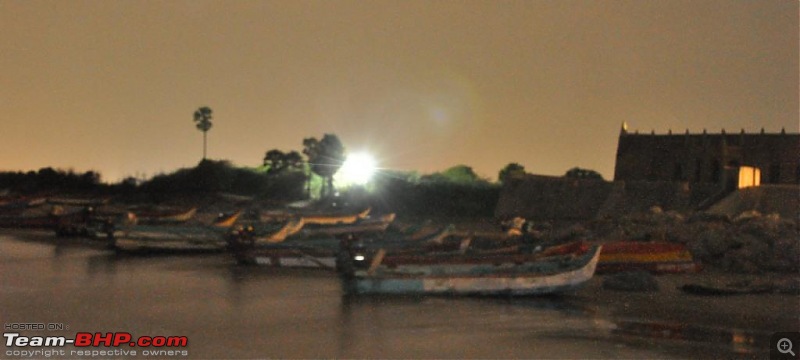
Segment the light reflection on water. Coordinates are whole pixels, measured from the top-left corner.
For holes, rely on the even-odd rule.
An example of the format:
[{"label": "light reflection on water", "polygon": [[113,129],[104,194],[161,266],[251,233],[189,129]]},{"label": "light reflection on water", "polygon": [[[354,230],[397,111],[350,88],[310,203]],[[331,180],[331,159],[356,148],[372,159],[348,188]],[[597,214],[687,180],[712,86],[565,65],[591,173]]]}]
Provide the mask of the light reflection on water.
[{"label": "light reflection on water", "polygon": [[365,297],[343,296],[336,275],[322,271],[237,266],[226,254],[195,256],[119,256],[98,245],[61,240],[57,246],[49,234],[0,235],[0,307],[4,324],[15,322],[63,323],[70,326],[70,330],[48,334],[72,337],[76,331],[96,332],[125,331],[135,335],[188,336],[190,356],[198,358],[490,358],[628,358],[707,357],[727,349],[728,344],[675,342],[673,338],[660,337],[624,322],[614,322],[602,308],[570,296],[525,298]]}]

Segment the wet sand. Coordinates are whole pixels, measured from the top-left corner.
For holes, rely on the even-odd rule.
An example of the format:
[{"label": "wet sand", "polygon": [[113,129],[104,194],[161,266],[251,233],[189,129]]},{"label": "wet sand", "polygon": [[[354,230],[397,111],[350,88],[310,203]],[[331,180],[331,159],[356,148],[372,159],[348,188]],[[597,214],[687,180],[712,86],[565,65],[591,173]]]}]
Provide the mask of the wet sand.
[{"label": "wet sand", "polygon": [[706,327],[748,329],[756,331],[800,331],[800,299],[797,295],[783,294],[755,294],[720,296],[701,296],[684,293],[678,287],[688,283],[705,283],[726,284],[735,282],[759,280],[763,277],[772,278],[787,278],[786,274],[743,275],[717,273],[707,271],[696,274],[660,275],[656,277],[659,284],[659,291],[649,293],[627,292],[607,290],[602,288],[603,275],[595,276],[586,287],[576,292],[574,296],[593,301],[596,306],[617,317],[646,318],[663,323],[695,323]]},{"label": "wet sand", "polygon": [[[195,256],[120,256],[89,240],[69,239],[56,241],[49,233],[1,231],[0,236],[0,314],[4,324],[27,322],[66,324],[69,330],[46,332],[26,331],[29,336],[58,335],[73,337],[77,331],[96,332],[125,331],[135,335],[188,336],[187,356],[161,356],[157,358],[737,358],[768,358],[768,348],[764,341],[772,332],[797,326],[800,312],[797,295],[752,295],[721,297],[699,297],[681,293],[676,287],[699,276],[659,276],[660,292],[650,293],[630,293],[602,290],[602,277],[595,278],[583,289],[560,296],[524,298],[380,297],[344,297],[338,279],[332,272],[236,266],[227,254]],[[701,277],[723,279],[726,275],[704,273]],[[6,346],[2,358],[20,358],[9,354]],[[120,355],[116,358],[146,358],[140,353],[136,357]],[[64,358],[90,358],[70,354]]]},{"label": "wet sand", "polygon": [[[602,317],[610,319],[614,324],[613,331],[621,341],[641,341],[697,344],[707,349],[719,346],[731,351],[733,356],[762,358],[769,357],[768,349],[771,335],[776,332],[800,331],[800,299],[797,295],[783,294],[758,294],[715,296],[701,296],[685,293],[678,288],[686,283],[725,284],[747,280],[757,280],[759,276],[726,274],[710,272],[696,274],[664,275],[656,277],[659,284],[659,291],[644,293],[607,290],[602,287],[603,276],[597,276],[584,288],[571,295],[587,304]],[[787,275],[766,274],[761,276],[786,278]],[[720,354],[701,354],[720,358]]]}]

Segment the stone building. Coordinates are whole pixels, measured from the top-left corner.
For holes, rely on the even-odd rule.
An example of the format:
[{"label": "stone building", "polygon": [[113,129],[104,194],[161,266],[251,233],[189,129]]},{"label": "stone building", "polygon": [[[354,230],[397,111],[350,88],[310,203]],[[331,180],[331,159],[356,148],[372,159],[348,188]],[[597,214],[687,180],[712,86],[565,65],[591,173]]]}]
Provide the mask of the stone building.
[{"label": "stone building", "polygon": [[763,214],[778,214],[783,218],[800,220],[799,210],[800,190],[797,185],[770,184],[731,191],[716,184],[663,181],[609,181],[589,179],[574,179],[527,174],[504,183],[495,211],[495,216],[501,219],[510,219],[518,216],[535,221],[564,220],[586,220],[609,217],[617,217],[633,214],[649,213],[655,205],[665,211],[691,212],[704,209],[714,214],[726,215],[731,218],[750,210],[755,210]]},{"label": "stone building", "polygon": [[629,133],[624,122],[619,137],[614,178],[615,181],[664,181],[734,185],[741,167],[750,167],[760,170],[760,184],[800,184],[800,134],[787,134],[784,129],[779,133],[765,133],[763,129],[760,133],[747,133],[743,130],[737,133],[726,133],[724,129],[719,134],[708,134],[705,130],[700,134],[690,134],[688,130],[682,134],[657,134],[653,132],[649,134]]},{"label": "stone building", "polygon": [[647,134],[629,133],[623,123],[619,138],[613,183],[601,180],[575,179],[527,174],[504,183],[495,213],[498,218],[507,219],[520,216],[533,221],[558,220],[585,220],[648,212],[654,205],[664,210],[684,212],[704,210],[733,217],[749,210],[772,214],[776,213],[783,217],[798,219],[800,172],[800,134],[787,134],[784,130],[776,134],[761,133],[750,134],[743,132],[728,134],[724,130],[719,134],[691,134],[687,131],[683,134]]}]

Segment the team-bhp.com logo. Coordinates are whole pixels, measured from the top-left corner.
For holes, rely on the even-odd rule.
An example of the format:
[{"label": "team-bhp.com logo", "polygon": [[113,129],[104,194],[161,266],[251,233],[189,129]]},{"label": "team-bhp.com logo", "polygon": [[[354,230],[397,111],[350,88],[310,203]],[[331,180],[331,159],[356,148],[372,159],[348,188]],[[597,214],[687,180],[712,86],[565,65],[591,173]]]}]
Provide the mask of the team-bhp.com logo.
[{"label": "team-bhp.com logo", "polygon": [[139,347],[184,347],[188,346],[188,338],[185,336],[156,336],[152,337],[148,336],[143,336],[135,338],[129,333],[125,332],[104,333],[98,333],[78,332],[73,340],[60,336],[36,336],[30,337],[26,336],[22,336],[18,333],[4,333],[5,342],[7,347],[17,347],[38,346],[53,347],[64,346],[70,344],[76,347],[118,347],[122,346]]},{"label": "team-bhp.com logo", "polygon": [[[79,348],[97,348],[102,347],[121,348],[145,348],[141,350],[142,355],[159,355],[182,356],[188,355],[188,350],[172,350],[174,348],[187,348],[189,339],[185,336],[143,336],[135,337],[126,332],[93,333],[85,332],[77,332],[74,338],[69,339],[63,336],[25,336],[18,333],[4,333],[5,347],[12,349],[6,351],[6,355],[19,356],[49,357],[53,355],[88,356],[104,356],[137,355],[135,350],[116,349],[116,350],[78,349],[69,351],[52,349],[48,350],[43,348],[51,348],[65,347],[69,345]],[[42,348],[41,350],[28,350],[32,348]],[[169,347],[171,350],[162,350]]]}]

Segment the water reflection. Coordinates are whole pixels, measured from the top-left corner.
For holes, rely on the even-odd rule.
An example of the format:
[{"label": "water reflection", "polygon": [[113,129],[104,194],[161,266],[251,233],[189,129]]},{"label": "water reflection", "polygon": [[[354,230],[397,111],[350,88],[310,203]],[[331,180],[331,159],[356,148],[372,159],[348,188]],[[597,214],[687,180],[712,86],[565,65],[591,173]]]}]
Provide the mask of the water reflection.
[{"label": "water reflection", "polygon": [[[190,357],[205,358],[342,358],[609,358],[696,357],[698,353],[685,342],[723,345],[727,351],[746,353],[763,344],[763,334],[702,329],[684,325],[644,323],[639,319],[617,319],[587,298],[568,295],[524,298],[506,297],[428,297],[348,296],[343,294],[338,277],[329,271],[288,269],[238,265],[226,254],[188,256],[129,256],[71,242],[54,243],[51,236],[0,236],[0,305],[7,321],[64,323],[79,331],[125,331],[141,335],[181,335],[190,337]],[[715,347],[708,353],[719,355]]]},{"label": "water reflection", "polygon": [[613,333],[623,336],[631,336],[645,338],[677,340],[694,342],[714,346],[727,348],[734,353],[743,354],[754,354],[768,348],[771,332],[757,331],[738,329],[716,328],[691,324],[660,322],[648,322],[633,320],[620,320],[615,322],[617,326]]},{"label": "water reflection", "polygon": [[112,278],[117,272],[119,261],[113,254],[99,254],[86,257],[86,266],[85,273],[88,279],[93,279],[102,275],[106,275]]}]

